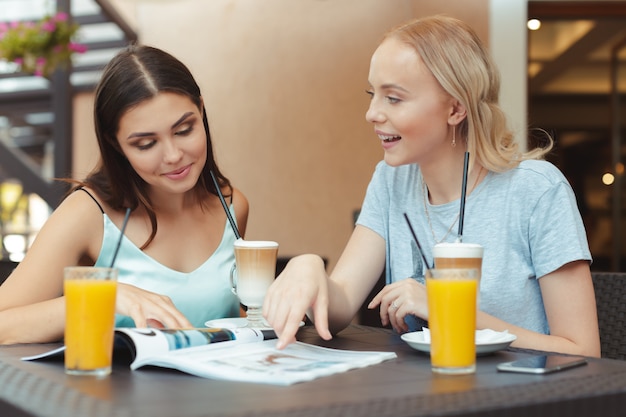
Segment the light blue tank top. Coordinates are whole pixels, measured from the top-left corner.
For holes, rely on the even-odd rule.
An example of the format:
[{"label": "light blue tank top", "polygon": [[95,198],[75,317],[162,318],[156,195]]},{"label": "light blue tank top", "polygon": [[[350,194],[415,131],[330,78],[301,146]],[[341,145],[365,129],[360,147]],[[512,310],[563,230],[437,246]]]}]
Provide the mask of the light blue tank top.
[{"label": "light blue tank top", "polygon": [[[184,314],[194,327],[205,327],[205,322],[213,319],[239,316],[239,301],[231,290],[229,279],[230,270],[235,261],[233,246],[236,238],[228,222],[226,222],[221,242],[215,252],[197,269],[189,273],[184,273],[168,268],[147,255],[128,239],[123,237],[115,263],[118,270],[118,281],[170,297],[176,307]],[[104,232],[101,250],[95,266],[109,266],[120,235],[120,230],[110,219],[107,214],[103,212]],[[116,327],[134,327],[134,321],[128,316],[116,315]],[[229,211],[234,215],[232,206]]]}]

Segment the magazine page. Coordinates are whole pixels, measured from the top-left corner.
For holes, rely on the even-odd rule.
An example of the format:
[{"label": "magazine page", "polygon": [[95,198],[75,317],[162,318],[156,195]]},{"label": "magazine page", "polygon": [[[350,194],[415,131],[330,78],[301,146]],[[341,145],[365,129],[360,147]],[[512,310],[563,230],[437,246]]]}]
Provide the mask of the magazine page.
[{"label": "magazine page", "polygon": [[198,376],[212,379],[283,385],[288,385],[375,364],[398,357],[393,352],[351,351],[326,348],[299,342],[294,343],[281,350],[275,348],[275,341],[269,340],[264,342],[240,344],[233,346],[228,342],[185,349],[151,357],[137,358],[130,369],[137,369],[144,366],[155,366],[175,369]]},{"label": "magazine page", "polygon": [[[114,361],[121,358],[130,363],[139,358],[161,355],[173,350],[184,349],[197,346],[202,346],[215,343],[243,343],[274,339],[276,335],[273,330],[244,328],[229,329],[217,328],[173,329],[135,328],[116,328],[115,333],[113,357]],[[37,355],[20,358],[25,361],[40,360],[64,360],[65,345]]]},{"label": "magazine page", "polygon": [[36,355],[21,357],[20,359],[24,361],[45,360],[63,360],[64,356],[65,346],[62,346]]},{"label": "magazine page", "polygon": [[151,357],[165,354],[170,351],[185,349],[213,344],[224,344],[228,345],[261,341],[276,338],[274,331],[249,328],[237,328],[233,329],[217,328],[203,328],[178,330],[174,329],[130,328],[117,328],[115,342],[117,349],[123,344],[129,350],[132,362],[140,361],[147,357]]}]

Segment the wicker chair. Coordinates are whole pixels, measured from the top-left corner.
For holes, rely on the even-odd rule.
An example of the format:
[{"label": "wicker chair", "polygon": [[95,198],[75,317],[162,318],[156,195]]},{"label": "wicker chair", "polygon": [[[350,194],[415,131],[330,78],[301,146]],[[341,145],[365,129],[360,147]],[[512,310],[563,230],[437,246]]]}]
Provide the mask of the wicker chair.
[{"label": "wicker chair", "polygon": [[0,260],[0,285],[6,280],[13,270],[17,266],[17,262],[14,262],[6,260]]},{"label": "wicker chair", "polygon": [[622,359],[626,359],[626,273],[612,272],[592,272],[592,275],[596,299],[602,358]]}]

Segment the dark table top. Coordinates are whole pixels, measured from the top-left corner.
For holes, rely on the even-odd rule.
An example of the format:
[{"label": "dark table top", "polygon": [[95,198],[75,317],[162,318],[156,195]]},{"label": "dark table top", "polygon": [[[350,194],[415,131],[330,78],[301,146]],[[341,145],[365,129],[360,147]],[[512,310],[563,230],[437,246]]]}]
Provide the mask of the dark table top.
[{"label": "dark table top", "polygon": [[626,362],[606,359],[589,359],[589,365],[549,375],[531,375],[497,372],[495,365],[538,353],[511,349],[478,358],[476,374],[461,376],[444,376],[431,373],[428,355],[409,348],[395,333],[384,329],[352,325],[329,342],[321,340],[312,327],[301,328],[298,340],[330,347],[358,350],[388,350],[397,352],[399,358],[376,365],[285,387],[270,385],[209,380],[166,369],[150,368],[130,371],[126,363],[115,363],[112,376],[102,379],[65,376],[62,362],[23,362],[19,357],[43,352],[59,345],[16,345],[0,347],[0,417],[53,416],[195,417],[206,416],[371,416],[533,416],[626,416]]}]

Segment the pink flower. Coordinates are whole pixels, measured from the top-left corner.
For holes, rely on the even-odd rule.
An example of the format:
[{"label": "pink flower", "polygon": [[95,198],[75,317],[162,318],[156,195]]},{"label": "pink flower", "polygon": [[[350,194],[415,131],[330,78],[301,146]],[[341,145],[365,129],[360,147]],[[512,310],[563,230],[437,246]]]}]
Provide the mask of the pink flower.
[{"label": "pink flower", "polygon": [[[55,66],[69,59],[73,53],[84,53],[88,48],[84,45],[69,41],[79,26],[69,24],[70,16],[66,13],[60,12],[52,16],[48,16],[36,22],[0,22],[0,43],[2,50],[1,55],[8,58],[21,67],[23,71],[45,76],[53,70]],[[59,30],[63,31],[63,35],[58,39],[53,35]],[[47,42],[42,47],[38,44],[42,42]],[[25,60],[24,53],[28,54]],[[40,54],[37,58],[32,56]],[[51,58],[50,62],[45,58]]]},{"label": "pink flower", "polygon": [[56,29],[56,23],[53,21],[50,20],[43,23],[42,22],[41,29],[43,30],[50,33],[54,32]]},{"label": "pink flower", "polygon": [[68,49],[71,51],[73,51],[79,53],[83,53],[87,51],[88,50],[87,46],[83,44],[75,43],[70,42],[68,45]]},{"label": "pink flower", "polygon": [[68,14],[64,12],[58,12],[54,17],[53,19],[58,22],[68,21]]},{"label": "pink flower", "polygon": [[34,71],[34,75],[39,76],[45,75],[44,74],[44,72],[46,64],[46,59],[43,57],[37,57],[35,66]]}]

